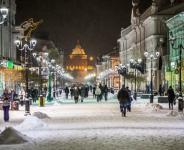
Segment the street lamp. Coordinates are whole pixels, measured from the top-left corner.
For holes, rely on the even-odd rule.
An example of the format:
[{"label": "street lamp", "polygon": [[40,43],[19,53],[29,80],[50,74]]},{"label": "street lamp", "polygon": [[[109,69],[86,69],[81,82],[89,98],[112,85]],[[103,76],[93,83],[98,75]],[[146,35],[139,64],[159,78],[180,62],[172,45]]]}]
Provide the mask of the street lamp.
[{"label": "street lamp", "polygon": [[[178,37],[180,38],[174,37],[172,32],[170,32],[170,36],[169,39],[171,43],[172,48],[175,50],[179,50],[179,95],[178,99],[179,103],[178,108],[179,111],[183,111],[183,104],[182,89],[182,50],[184,50],[184,45],[182,43],[183,37]],[[176,40],[179,39],[180,41],[180,43]]]},{"label": "street lamp", "polygon": [[1,17],[0,24],[3,24],[5,21],[7,17],[9,11],[8,8],[5,7],[1,7],[0,9],[0,13]]},{"label": "street lamp", "polygon": [[134,98],[136,101],[137,97],[137,70],[141,71],[140,67],[141,69],[142,67],[142,59],[136,59],[138,60],[130,59],[130,68],[134,69],[135,76],[135,80],[134,84],[135,82],[134,94]]},{"label": "street lamp", "polygon": [[126,76],[128,71],[128,67],[124,65],[120,64],[117,66],[116,65],[116,69],[119,75],[122,75],[124,78],[124,87],[125,85],[125,80],[126,80],[125,76]]},{"label": "street lamp", "polygon": [[43,95],[42,90],[43,92],[42,88],[43,90],[42,85],[43,85],[42,78],[42,67],[44,63],[45,65],[47,61],[46,61],[48,57],[49,54],[46,52],[40,52],[37,56],[37,53],[33,53],[33,57],[36,58],[36,59],[39,64],[39,75],[40,81],[39,94],[41,98]]},{"label": "street lamp", "polygon": [[51,72],[53,68],[53,66],[52,66],[55,62],[54,58],[53,60],[52,58],[50,62],[48,62],[49,73],[48,84],[48,92],[47,99],[49,102],[53,100],[53,97],[51,95],[52,90],[51,83]]},{"label": "street lamp", "polygon": [[151,53],[145,52],[144,55],[146,58],[150,60],[151,64],[151,72],[150,76],[151,80],[150,84],[151,88],[150,103],[153,103],[154,96],[153,91],[153,60],[155,60],[160,56],[160,52],[153,52]]},{"label": "street lamp", "polygon": [[18,50],[26,52],[25,53],[25,70],[26,86],[26,95],[25,104],[26,102],[25,107],[25,115],[29,115],[30,113],[30,102],[28,98],[29,97],[28,93],[29,95],[28,90],[28,75],[29,71],[28,60],[28,51],[32,52],[31,51],[35,48],[37,41],[35,39],[20,41],[22,40],[17,39],[16,41],[15,39],[15,43]]}]

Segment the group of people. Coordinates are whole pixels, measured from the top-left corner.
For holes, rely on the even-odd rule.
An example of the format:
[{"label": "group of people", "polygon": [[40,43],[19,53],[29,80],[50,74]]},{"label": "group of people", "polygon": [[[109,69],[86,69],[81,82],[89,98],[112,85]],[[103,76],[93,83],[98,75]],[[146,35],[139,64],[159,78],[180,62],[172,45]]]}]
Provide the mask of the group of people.
[{"label": "group of people", "polygon": [[83,102],[85,97],[86,99],[89,95],[89,90],[90,90],[89,86],[85,85],[77,86],[75,85],[71,87],[70,88],[66,86],[64,90],[66,99],[68,99],[70,93],[71,99],[75,98],[74,99],[75,103],[78,103],[79,99],[79,97],[81,98],[81,102]]},{"label": "group of people", "polygon": [[126,117],[126,113],[127,111],[131,112],[131,103],[133,99],[132,100],[131,94],[131,90],[130,92],[129,87],[126,87],[126,89],[124,85],[119,91],[117,95],[118,100],[120,105],[120,109],[122,116],[122,117]]},{"label": "group of people", "polygon": [[100,84],[96,86],[95,91],[94,93],[96,98],[97,98],[97,102],[100,102],[103,98],[103,96],[106,102],[108,97],[108,92],[109,90],[107,86],[108,85],[103,85],[103,86]]}]

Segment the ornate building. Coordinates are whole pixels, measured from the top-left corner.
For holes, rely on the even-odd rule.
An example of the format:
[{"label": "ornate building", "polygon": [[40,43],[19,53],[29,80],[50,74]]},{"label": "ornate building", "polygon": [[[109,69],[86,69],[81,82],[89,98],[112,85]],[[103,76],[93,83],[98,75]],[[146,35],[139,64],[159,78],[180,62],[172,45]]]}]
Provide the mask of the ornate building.
[{"label": "ornate building", "polygon": [[81,46],[79,42],[80,41],[78,41],[74,49],[73,49],[71,54],[66,57],[65,66],[66,70],[71,73],[76,80],[78,82],[82,82],[84,81],[84,77],[91,71],[93,71],[94,67],[91,64],[92,60],[93,62],[93,57],[89,57],[88,59],[88,56],[85,51]]},{"label": "ornate building", "polygon": [[[149,60],[145,60],[144,53],[145,52],[151,53],[155,53],[156,51],[160,51],[160,59],[154,60],[153,65],[153,80],[154,90],[158,90],[160,84],[165,85],[165,69],[164,67],[167,62],[168,49],[167,44],[167,28],[165,22],[167,19],[171,17],[178,12],[182,11],[184,7],[184,3],[180,1],[176,1],[172,2],[169,0],[152,0],[152,5],[145,10],[142,14],[139,10],[140,5],[139,0],[133,0],[132,3],[133,5],[131,19],[131,25],[126,28],[121,30],[121,36],[118,40],[119,45],[120,49],[120,60],[122,65],[127,65],[129,72],[134,71],[126,64],[130,64],[130,59],[136,59],[136,60],[140,58],[146,62],[146,74],[142,75],[138,73],[138,76],[142,76],[145,80],[136,88],[141,90],[145,89],[145,84],[150,85],[151,79],[151,73],[150,69],[151,63]],[[126,82],[128,87],[134,88],[130,82]]]}]

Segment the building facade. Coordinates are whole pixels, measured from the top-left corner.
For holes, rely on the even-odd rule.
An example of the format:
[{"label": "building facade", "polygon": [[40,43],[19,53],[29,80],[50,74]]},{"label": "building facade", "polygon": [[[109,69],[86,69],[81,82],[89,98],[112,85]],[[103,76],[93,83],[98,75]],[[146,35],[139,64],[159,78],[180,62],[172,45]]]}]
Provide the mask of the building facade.
[{"label": "building facade", "polygon": [[0,3],[1,7],[7,7],[9,10],[8,15],[4,23],[0,25],[0,56],[1,60],[0,73],[0,94],[2,94],[4,88],[6,87],[9,89],[17,89],[16,86],[18,81],[21,80],[22,76],[22,72],[23,68],[20,66],[16,64],[16,46],[14,45],[14,41],[16,37],[14,33],[15,29],[15,21],[16,7],[15,0],[1,0]]},{"label": "building facade", "polygon": [[[182,12],[167,20],[166,23],[167,25],[169,30],[169,34],[173,34],[171,35],[176,38],[172,47],[172,43],[168,38],[169,48],[169,53],[168,62],[165,69],[166,73],[165,72],[167,84],[168,86],[172,86],[177,92],[179,89],[179,80],[180,62],[179,58],[180,56],[180,47],[182,50],[181,56],[182,60],[182,66],[181,71],[182,71],[181,75],[182,89],[184,88],[184,52],[183,54],[184,46],[184,12]],[[182,45],[183,47],[183,48],[179,46]]]},{"label": "building facade", "polygon": [[65,68],[79,83],[83,83],[84,81],[85,76],[87,76],[90,72],[94,71],[94,66],[91,65],[90,61],[93,61],[92,57],[88,57],[88,56],[85,51],[86,50],[82,48],[79,42],[80,41],[78,41],[74,49],[73,49],[71,54],[66,57],[65,64]]},{"label": "building facade", "polygon": [[105,54],[101,57],[100,61],[98,61],[96,65],[97,71],[96,69],[97,79],[97,83],[102,83],[100,84],[106,85],[110,88],[112,88],[116,90],[118,90],[120,89],[122,84],[121,81],[121,77],[118,73],[116,69],[116,66],[118,66],[120,62],[119,57],[118,51],[116,49],[115,51],[113,50],[112,52]]},{"label": "building facade", "polygon": [[[133,5],[131,19],[131,25],[126,28],[121,30],[121,36],[118,40],[119,45],[120,49],[120,58],[121,64],[126,65],[130,73],[133,73],[134,70],[131,69],[129,64],[131,59],[137,60],[140,59],[145,62],[145,74],[138,73],[137,75],[143,79],[140,84],[138,84],[136,88],[139,90],[145,90],[146,85],[150,86],[151,78],[152,75],[153,81],[153,89],[158,91],[159,85],[165,85],[165,67],[164,67],[167,62],[168,49],[167,44],[167,28],[165,22],[167,19],[174,15],[177,11],[181,11],[184,7],[184,3],[178,3],[177,1],[171,5],[169,0],[153,0],[151,6],[147,10],[140,14],[139,7],[139,1],[132,1]],[[151,75],[151,61],[144,56],[144,52],[148,52],[150,54],[154,54],[159,51],[160,55],[157,59],[153,60],[153,71]],[[133,88],[131,81],[127,81],[126,86]]]}]

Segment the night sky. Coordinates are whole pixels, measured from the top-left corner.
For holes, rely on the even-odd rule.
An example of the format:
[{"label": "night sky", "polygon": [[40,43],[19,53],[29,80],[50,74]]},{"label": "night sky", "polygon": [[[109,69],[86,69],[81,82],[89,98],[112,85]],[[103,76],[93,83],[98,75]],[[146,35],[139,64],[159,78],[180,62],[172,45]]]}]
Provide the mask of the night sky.
[{"label": "night sky", "polygon": [[[34,36],[40,36],[40,33],[46,37],[47,33],[49,35],[49,39],[53,40],[57,47],[63,49],[66,54],[72,50],[76,44],[76,40],[80,40],[82,47],[86,49],[88,54],[96,56],[102,54],[111,50],[117,45],[117,40],[120,36],[120,31],[122,27],[125,28],[130,24],[131,9],[132,7],[131,0],[16,0],[17,7],[16,22],[17,25],[30,18],[34,18],[36,20],[43,19],[44,21],[34,33]],[[150,0],[141,0],[143,8],[146,8],[150,4]]]}]

